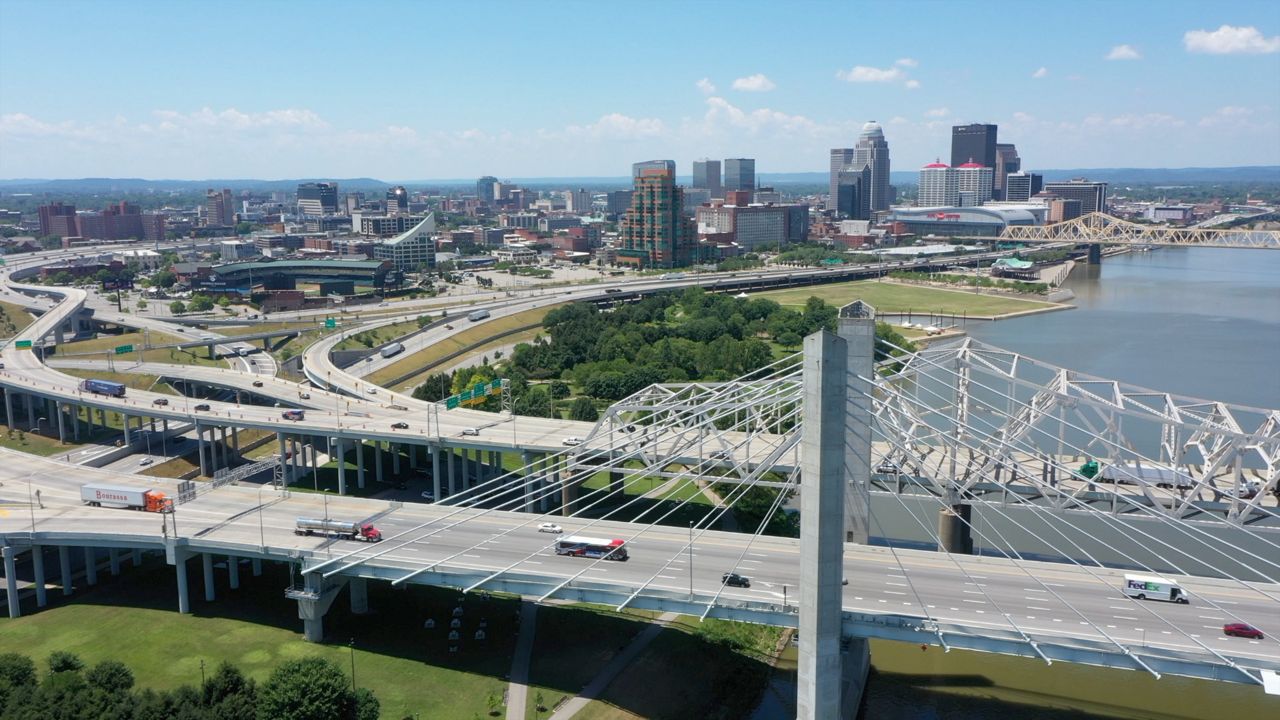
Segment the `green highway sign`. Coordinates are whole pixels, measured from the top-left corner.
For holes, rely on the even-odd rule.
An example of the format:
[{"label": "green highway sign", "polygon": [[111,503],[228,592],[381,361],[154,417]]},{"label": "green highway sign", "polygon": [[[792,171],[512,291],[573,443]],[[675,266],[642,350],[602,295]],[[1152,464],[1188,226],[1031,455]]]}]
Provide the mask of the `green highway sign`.
[{"label": "green highway sign", "polygon": [[456,409],[459,405],[459,400],[457,396],[452,396],[446,399],[446,409]]},{"label": "green highway sign", "polygon": [[15,348],[20,349],[32,349],[32,340],[17,340],[15,343]]},{"label": "green highway sign", "polygon": [[335,318],[325,318],[325,329],[333,329],[337,327],[337,323]]},{"label": "green highway sign", "polygon": [[116,355],[120,355],[135,351],[134,350],[134,345],[130,344],[114,347],[114,352]]}]

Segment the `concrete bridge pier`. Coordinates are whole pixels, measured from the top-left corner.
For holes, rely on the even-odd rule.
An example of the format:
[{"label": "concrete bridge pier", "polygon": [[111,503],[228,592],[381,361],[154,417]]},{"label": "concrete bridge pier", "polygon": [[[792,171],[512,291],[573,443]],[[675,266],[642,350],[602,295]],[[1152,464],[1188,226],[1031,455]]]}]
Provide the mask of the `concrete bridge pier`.
[{"label": "concrete bridge pier", "polygon": [[7,428],[13,428],[14,424],[13,391],[7,389],[4,392],[5,416],[5,420]]},{"label": "concrete bridge pier", "polygon": [[419,467],[417,445],[409,443],[404,446],[408,455],[409,466],[411,470],[417,470]]},{"label": "concrete bridge pier", "polygon": [[347,495],[345,452],[345,441],[340,438],[335,438],[333,442],[335,458],[337,462],[338,475],[339,495]]},{"label": "concrete bridge pier", "polygon": [[369,613],[368,604],[367,578],[352,578],[349,582],[350,601],[352,613],[360,615]]},{"label": "concrete bridge pier", "polygon": [[20,618],[21,612],[18,591],[16,571],[15,548],[6,544],[2,549],[6,587],[6,592],[9,616],[11,618]]},{"label": "concrete bridge pier", "polygon": [[69,547],[63,545],[58,547],[59,562],[60,568],[60,583],[63,596],[68,596],[72,595],[73,589]]},{"label": "concrete bridge pier", "polygon": [[438,445],[431,445],[428,449],[431,457],[432,467],[432,478],[433,494],[436,502],[442,501],[441,450]]},{"label": "concrete bridge pier", "polygon": [[262,563],[261,559],[257,558],[253,558],[251,562],[251,566],[252,574],[255,578],[261,576],[262,572]]},{"label": "concrete bridge pier", "polygon": [[365,462],[364,455],[365,445],[361,440],[355,443],[357,467],[357,485],[359,489],[365,489]]},{"label": "concrete bridge pier", "polygon": [[384,483],[383,462],[383,457],[384,451],[382,441],[375,441],[373,446],[375,451],[374,456],[374,464],[375,482],[380,483]]},{"label": "concrete bridge pier", "polygon": [[35,405],[34,396],[28,395],[25,402],[27,412],[28,424],[28,431],[35,430],[36,426]]},{"label": "concrete bridge pier", "polygon": [[121,571],[120,566],[120,558],[118,549],[114,548],[109,548],[108,551],[110,573],[114,577],[118,577]]},{"label": "concrete bridge pier", "polygon": [[227,556],[227,560],[229,580],[229,589],[236,590],[240,588],[239,569],[239,558],[234,556]]},{"label": "concrete bridge pier", "polygon": [[1102,263],[1102,245],[1097,243],[1088,244],[1087,263],[1091,265],[1097,265]]},{"label": "concrete bridge pier", "polygon": [[86,585],[91,586],[96,585],[98,580],[97,571],[97,553],[96,548],[89,546],[84,548]]},{"label": "concrete bridge pier", "polygon": [[135,548],[131,550],[132,556],[132,562],[134,567],[137,568],[141,566],[142,562],[142,553],[141,549]]},{"label": "concrete bridge pier", "polygon": [[47,596],[46,579],[44,563],[44,547],[41,545],[33,545],[31,550],[33,567],[33,581],[35,588],[37,607],[43,607],[47,606]]},{"label": "concrete bridge pier", "polygon": [[394,475],[399,476],[401,472],[400,447],[399,443],[389,443],[389,451],[391,452],[392,464],[392,471]]},{"label": "concrete bridge pier", "polygon": [[133,441],[130,425],[130,416],[126,414],[122,414],[122,425],[123,439],[125,446],[131,446]]},{"label": "concrete bridge pier", "polygon": [[214,575],[213,559],[213,555],[209,553],[201,553],[205,598],[206,602],[213,602],[216,598],[216,591]]},{"label": "concrete bridge pier", "polygon": [[187,561],[191,555],[190,551],[177,547],[170,541],[166,546],[166,554],[168,563],[175,566],[179,610],[180,614],[191,614],[189,591],[189,583],[187,569]]},{"label": "concrete bridge pier", "polygon": [[293,593],[293,597],[297,600],[299,617],[304,622],[304,639],[310,642],[322,642],[324,637],[323,618],[346,582],[346,578],[333,578],[325,579],[321,573],[304,574],[304,588],[299,592]]},{"label": "concrete bridge pier", "polygon": [[64,443],[66,442],[65,421],[62,401],[55,402],[57,424],[58,428],[59,442]]},{"label": "concrete bridge pier", "polygon": [[456,452],[451,449],[447,450],[447,463],[448,481],[449,495],[454,496],[457,492]]},{"label": "concrete bridge pier", "polygon": [[939,510],[938,519],[939,551],[962,554],[973,554],[973,544],[971,534],[972,506],[964,503],[958,503],[946,508]]},{"label": "concrete bridge pier", "polygon": [[203,428],[197,423],[195,427],[195,432],[197,440],[197,444],[200,472],[202,476],[209,476],[210,474],[205,456],[205,440]]}]

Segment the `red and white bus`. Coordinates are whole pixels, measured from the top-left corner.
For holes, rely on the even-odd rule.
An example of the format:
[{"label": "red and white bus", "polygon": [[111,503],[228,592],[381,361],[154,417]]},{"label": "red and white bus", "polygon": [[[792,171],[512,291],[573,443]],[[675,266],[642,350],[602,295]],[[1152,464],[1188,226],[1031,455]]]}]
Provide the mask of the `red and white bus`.
[{"label": "red and white bus", "polygon": [[556,545],[556,554],[593,558],[603,558],[613,560],[624,561],[628,559],[628,551],[623,540],[619,539],[603,539],[578,536],[570,536],[559,539]]}]

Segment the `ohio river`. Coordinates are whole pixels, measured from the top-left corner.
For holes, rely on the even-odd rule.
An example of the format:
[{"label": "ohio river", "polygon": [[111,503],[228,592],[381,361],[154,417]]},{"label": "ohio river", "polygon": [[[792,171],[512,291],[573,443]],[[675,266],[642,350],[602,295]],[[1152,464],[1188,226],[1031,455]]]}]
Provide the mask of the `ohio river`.
[{"label": "ohio river", "polygon": [[[1078,267],[1064,286],[1075,293],[1074,310],[992,323],[969,323],[965,328],[973,338],[1072,370],[1182,395],[1268,409],[1280,408],[1280,250],[1161,249],[1106,258],[1100,267]],[[1267,697],[1259,687],[1167,677],[1158,681],[1147,675],[1062,663],[1049,666],[1033,660],[874,641],[872,649],[873,674],[868,684],[862,717],[868,720],[976,720],[1124,718],[1206,719],[1280,717],[1280,697]],[[795,658],[789,650],[771,690],[752,720],[771,720],[794,715],[779,696],[786,694]]]}]

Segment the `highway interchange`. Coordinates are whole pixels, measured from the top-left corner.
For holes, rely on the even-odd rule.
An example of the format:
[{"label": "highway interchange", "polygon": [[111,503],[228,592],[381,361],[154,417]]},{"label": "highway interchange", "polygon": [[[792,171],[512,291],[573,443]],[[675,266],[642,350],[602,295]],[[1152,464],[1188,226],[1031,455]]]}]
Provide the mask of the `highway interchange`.
[{"label": "highway interchange", "polygon": [[[568,531],[629,539],[632,559],[624,563],[558,557],[548,549],[555,537],[535,531],[540,515],[342,498],[327,501],[330,516],[374,521],[389,540],[372,546],[294,536],[294,518],[320,513],[320,496],[296,494],[281,497],[244,487],[222,487],[180,507],[174,518],[184,537],[258,554],[267,547],[282,557],[300,551],[314,562],[351,553],[352,568],[373,567],[407,573],[436,565],[482,574],[494,572],[687,595],[692,578],[694,595],[724,604],[751,603],[761,607],[795,606],[798,542],[775,538],[706,531],[694,539],[691,569],[687,533],[680,529],[554,518]],[[1243,661],[1280,667],[1280,645],[1273,627],[1280,586],[1191,578],[1182,581],[1194,600],[1190,605],[1132,601],[1120,594],[1120,571],[901,550],[846,546],[843,603],[848,612],[905,616],[939,624],[1017,631],[1048,638],[1117,641],[1125,645],[1199,653],[1221,652]],[[57,367],[87,367],[88,362],[60,358],[47,365],[35,352],[4,346],[0,383],[15,390],[140,416],[330,436],[397,441],[450,438],[452,446],[560,451],[566,435],[587,436],[591,425],[544,418],[511,418],[470,410],[430,413],[432,406],[396,391],[373,387],[361,377],[386,363],[379,359],[346,373],[333,364],[328,352],[343,336],[375,325],[366,323],[314,343],[303,356],[308,377],[340,394],[276,378],[274,363],[242,364],[239,370],[185,366],[180,372],[193,381],[232,388],[307,409],[305,420],[285,424],[277,407],[209,400],[209,412],[194,411],[195,401],[132,389],[122,400],[85,394]],[[78,488],[96,478],[171,486],[171,481],[139,478],[125,471],[72,467],[62,460],[2,451],[0,499],[11,508],[0,524],[9,534],[33,531],[43,537],[109,534],[163,539],[155,516],[82,505]],[[41,339],[91,299],[83,290],[26,285],[11,278],[13,273],[66,255],[55,250],[3,267],[4,296],[12,303],[20,291],[32,295],[62,294],[61,301],[28,297],[23,303],[46,311],[21,337]],[[468,304],[465,309],[488,306],[495,318],[580,296],[600,296],[609,283],[542,296],[508,298],[496,293],[488,304]],[[172,334],[172,323],[94,307],[95,318]],[[408,343],[411,352],[450,335],[446,324],[467,325],[467,321],[451,312],[451,320],[434,323]],[[1269,630],[1265,641],[1223,637],[1223,622],[1249,622]],[[422,311],[410,303],[393,303],[379,326],[417,317]],[[23,527],[24,513],[14,511],[34,488],[41,491],[44,508],[30,508],[31,528]],[[732,570],[751,577],[751,588],[721,587],[719,575]],[[649,280],[616,284],[630,292],[672,287],[671,282]],[[157,364],[137,368],[160,376],[174,372]],[[246,369],[263,387],[244,387]],[[411,427],[400,431],[390,425],[407,417]],[[461,434],[470,427],[482,429],[479,438]],[[167,407],[154,404],[161,396],[172,401]]]}]

